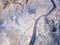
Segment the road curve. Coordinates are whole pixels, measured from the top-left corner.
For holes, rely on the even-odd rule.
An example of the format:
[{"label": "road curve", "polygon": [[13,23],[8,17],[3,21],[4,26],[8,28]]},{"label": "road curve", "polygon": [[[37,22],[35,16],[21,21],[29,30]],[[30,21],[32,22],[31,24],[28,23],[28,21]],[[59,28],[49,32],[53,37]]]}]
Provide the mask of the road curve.
[{"label": "road curve", "polygon": [[36,20],[34,26],[34,28],[31,40],[29,45],[34,45],[36,38],[36,34],[37,24],[40,18],[43,17],[50,15],[55,8],[56,10],[56,5],[54,1],[55,0],[51,0],[52,4],[53,4],[53,8],[45,15],[39,16]]}]

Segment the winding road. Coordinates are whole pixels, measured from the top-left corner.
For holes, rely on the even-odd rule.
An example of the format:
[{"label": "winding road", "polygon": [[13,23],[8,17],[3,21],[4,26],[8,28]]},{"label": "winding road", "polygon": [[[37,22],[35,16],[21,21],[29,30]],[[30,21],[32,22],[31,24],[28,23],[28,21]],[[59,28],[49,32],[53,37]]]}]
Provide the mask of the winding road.
[{"label": "winding road", "polygon": [[31,40],[29,45],[34,45],[36,38],[36,34],[37,24],[40,18],[43,17],[50,15],[52,12],[52,10],[53,12],[55,8],[56,10],[56,5],[54,1],[55,0],[51,0],[52,4],[53,4],[53,8],[45,15],[39,16],[36,20],[34,26],[34,28]]}]

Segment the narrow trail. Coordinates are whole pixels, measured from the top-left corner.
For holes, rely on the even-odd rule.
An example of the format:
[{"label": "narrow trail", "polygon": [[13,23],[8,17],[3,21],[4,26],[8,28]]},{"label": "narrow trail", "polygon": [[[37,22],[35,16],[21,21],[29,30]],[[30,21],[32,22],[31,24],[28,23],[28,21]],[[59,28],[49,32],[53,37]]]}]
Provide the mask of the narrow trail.
[{"label": "narrow trail", "polygon": [[34,26],[34,28],[31,40],[29,45],[34,45],[36,38],[36,36],[37,24],[40,18],[43,17],[50,15],[54,10],[55,8],[56,10],[56,5],[54,1],[55,0],[51,0],[52,4],[53,4],[53,8],[45,15],[39,16],[36,20]]}]

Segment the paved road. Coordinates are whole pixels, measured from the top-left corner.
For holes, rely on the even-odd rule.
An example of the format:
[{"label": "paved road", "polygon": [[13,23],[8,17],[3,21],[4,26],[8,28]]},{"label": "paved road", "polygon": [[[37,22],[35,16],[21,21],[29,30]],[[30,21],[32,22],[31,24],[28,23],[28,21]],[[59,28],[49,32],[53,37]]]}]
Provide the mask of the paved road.
[{"label": "paved road", "polygon": [[34,45],[36,38],[36,34],[37,24],[40,18],[43,17],[50,15],[55,8],[56,8],[56,4],[55,4],[54,0],[51,0],[52,4],[53,4],[53,8],[45,15],[43,15],[37,18],[35,22],[34,27],[33,34],[29,45]]}]

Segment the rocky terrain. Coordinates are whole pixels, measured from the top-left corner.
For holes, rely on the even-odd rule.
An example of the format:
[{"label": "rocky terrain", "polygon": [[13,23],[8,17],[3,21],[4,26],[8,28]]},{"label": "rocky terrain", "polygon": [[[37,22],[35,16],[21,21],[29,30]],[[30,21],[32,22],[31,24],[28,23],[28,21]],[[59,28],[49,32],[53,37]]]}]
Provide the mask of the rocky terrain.
[{"label": "rocky terrain", "polygon": [[0,0],[0,45],[60,45],[60,0]]}]

